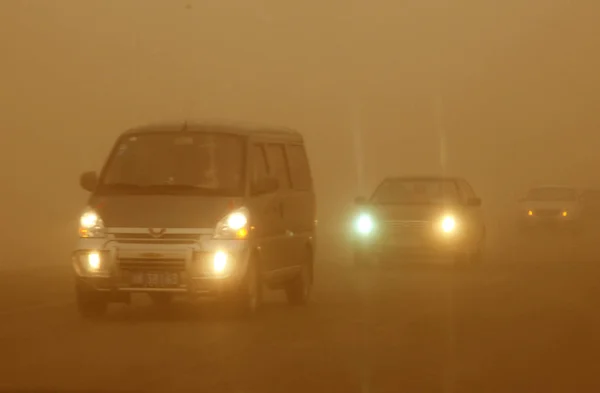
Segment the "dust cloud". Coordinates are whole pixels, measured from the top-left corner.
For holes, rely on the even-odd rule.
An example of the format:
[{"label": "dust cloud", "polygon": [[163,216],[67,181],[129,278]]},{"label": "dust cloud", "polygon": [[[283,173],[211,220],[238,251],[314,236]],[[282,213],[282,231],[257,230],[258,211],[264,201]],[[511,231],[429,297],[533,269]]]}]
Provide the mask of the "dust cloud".
[{"label": "dust cloud", "polygon": [[345,205],[357,194],[365,194],[386,174],[431,173],[442,172],[466,176],[482,196],[489,211],[507,209],[528,186],[541,183],[564,183],[599,186],[598,168],[600,81],[600,25],[595,24],[600,5],[589,2],[503,0],[313,1],[288,3],[272,0],[194,0],[49,1],[3,0],[0,4],[0,106],[2,110],[2,184],[1,205],[3,249],[15,249],[11,261],[37,254],[40,259],[74,239],[72,225],[86,199],[77,182],[80,171],[99,168],[116,136],[128,127],[157,120],[223,118],[289,125],[302,131],[307,138],[318,191],[321,220],[333,227]]}]

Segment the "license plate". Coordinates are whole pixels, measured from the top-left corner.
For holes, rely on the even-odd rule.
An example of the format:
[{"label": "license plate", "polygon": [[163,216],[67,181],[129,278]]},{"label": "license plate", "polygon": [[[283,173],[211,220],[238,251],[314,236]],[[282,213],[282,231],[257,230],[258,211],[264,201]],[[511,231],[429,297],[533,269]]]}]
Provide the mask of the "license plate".
[{"label": "license plate", "polygon": [[174,287],[179,285],[179,274],[171,272],[133,272],[131,278],[131,284],[135,286],[148,287],[153,288]]}]

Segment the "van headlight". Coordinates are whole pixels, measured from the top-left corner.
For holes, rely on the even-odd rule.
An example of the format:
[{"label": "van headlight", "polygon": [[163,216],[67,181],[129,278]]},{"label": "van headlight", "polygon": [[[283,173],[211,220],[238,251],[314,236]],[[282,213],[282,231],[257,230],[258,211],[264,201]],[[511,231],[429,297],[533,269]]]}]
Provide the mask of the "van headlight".
[{"label": "van headlight", "polygon": [[94,210],[88,210],[82,214],[79,221],[79,233],[80,237],[85,238],[97,238],[105,236],[105,230],[104,224],[101,218]]},{"label": "van headlight", "polygon": [[245,208],[241,208],[230,213],[218,222],[216,225],[214,239],[245,239],[248,235],[249,211]]}]

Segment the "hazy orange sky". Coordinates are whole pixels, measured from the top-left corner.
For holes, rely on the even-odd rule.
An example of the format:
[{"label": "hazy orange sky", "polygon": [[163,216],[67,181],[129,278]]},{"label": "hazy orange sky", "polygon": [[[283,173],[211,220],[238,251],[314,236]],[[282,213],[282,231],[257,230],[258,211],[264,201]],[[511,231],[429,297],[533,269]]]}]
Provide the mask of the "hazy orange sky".
[{"label": "hazy orange sky", "polygon": [[541,182],[600,185],[598,174],[600,70],[600,2],[489,0],[449,1],[435,0],[387,1],[309,1],[283,5],[280,1],[76,0],[1,0],[0,5],[0,104],[2,109],[3,201],[2,214],[23,226],[23,210],[46,218],[49,226],[56,217],[73,217],[85,201],[76,181],[80,171],[99,168],[116,135],[129,126],[156,120],[211,117],[259,121],[294,126],[306,134],[321,200],[321,210],[326,212],[359,193],[353,137],[359,132],[367,190],[385,174],[426,173],[440,170],[440,132],[445,134],[448,172],[466,175],[487,200],[497,201],[513,197],[525,187]]}]

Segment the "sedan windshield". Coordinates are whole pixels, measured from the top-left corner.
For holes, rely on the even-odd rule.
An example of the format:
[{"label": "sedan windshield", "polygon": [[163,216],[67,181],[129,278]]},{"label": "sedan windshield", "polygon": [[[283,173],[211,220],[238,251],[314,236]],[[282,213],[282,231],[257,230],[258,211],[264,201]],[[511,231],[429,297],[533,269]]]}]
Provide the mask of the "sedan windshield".
[{"label": "sedan windshield", "polygon": [[542,188],[531,189],[526,198],[526,199],[530,201],[575,201],[577,198],[577,192],[575,189],[564,187],[540,187]]},{"label": "sedan windshield", "polygon": [[228,134],[194,133],[143,133],[126,136],[117,144],[104,171],[98,192],[106,194],[121,193],[177,194],[239,196],[243,191],[244,157],[244,141],[242,137]]},{"label": "sedan windshield", "polygon": [[388,180],[383,182],[377,189],[371,199],[371,202],[375,204],[430,204],[453,203],[459,202],[459,193],[455,182],[450,180],[411,180],[402,179],[398,180]]}]

